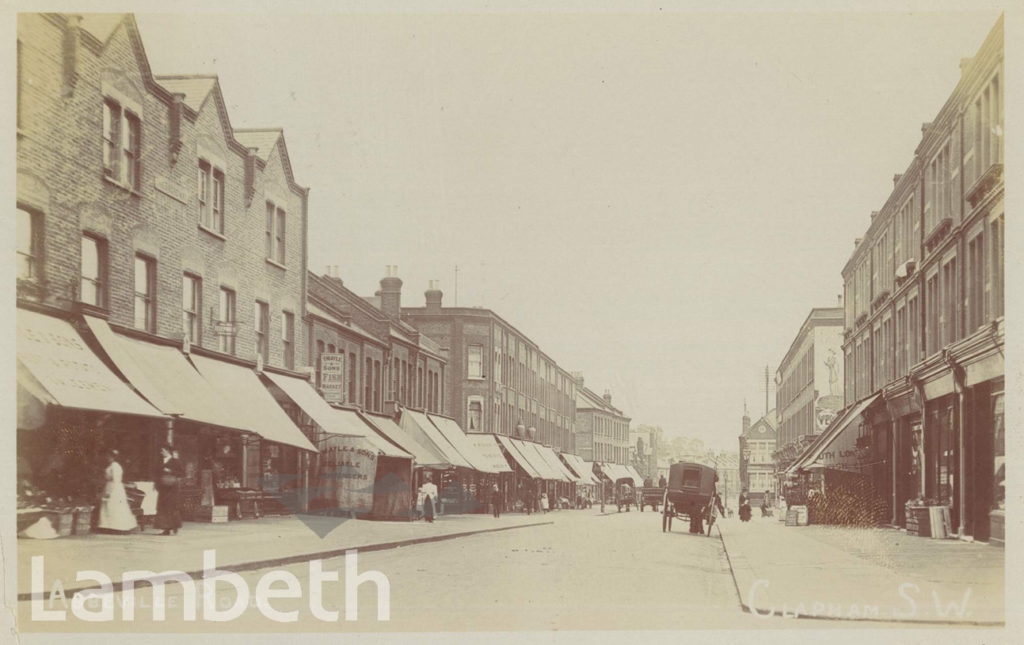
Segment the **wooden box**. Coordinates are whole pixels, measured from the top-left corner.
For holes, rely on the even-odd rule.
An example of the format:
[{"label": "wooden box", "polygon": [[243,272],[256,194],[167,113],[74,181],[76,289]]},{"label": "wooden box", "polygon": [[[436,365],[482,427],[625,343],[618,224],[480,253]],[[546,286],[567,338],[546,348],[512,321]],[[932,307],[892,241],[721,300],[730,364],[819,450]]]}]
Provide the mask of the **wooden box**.
[{"label": "wooden box", "polygon": [[906,527],[908,535],[914,535],[922,537],[931,537],[931,520],[929,507],[908,507],[906,517]]}]

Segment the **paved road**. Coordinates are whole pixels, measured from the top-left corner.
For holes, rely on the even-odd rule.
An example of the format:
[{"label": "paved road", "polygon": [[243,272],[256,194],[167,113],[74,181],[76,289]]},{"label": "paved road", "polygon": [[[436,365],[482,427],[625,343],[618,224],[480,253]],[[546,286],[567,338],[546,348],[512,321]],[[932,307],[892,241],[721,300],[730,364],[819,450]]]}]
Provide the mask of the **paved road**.
[{"label": "paved road", "polygon": [[[676,523],[672,533],[662,533],[660,516],[650,512],[600,515],[590,511],[564,511],[548,514],[554,524],[362,554],[358,559],[358,571],[377,570],[386,575],[390,584],[390,621],[376,621],[376,593],[371,583],[359,587],[358,620],[345,623],[345,558],[323,561],[323,570],[340,572],[340,582],[325,582],[323,607],[341,612],[341,622],[324,622],[311,614],[308,596],[309,567],[303,564],[284,567],[301,581],[302,599],[275,599],[272,606],[279,611],[299,610],[299,625],[272,622],[253,606],[231,622],[219,626],[200,619],[193,623],[182,622],[182,591],[179,585],[168,585],[169,610],[166,623],[152,623],[152,592],[136,590],[136,620],[130,625],[121,623],[123,594],[117,594],[114,612],[118,630],[207,631],[217,627],[229,631],[499,631],[512,630],[772,628],[856,626],[848,623],[757,618],[741,611],[721,539],[687,534],[685,523]],[[69,614],[69,623],[52,623],[57,630],[113,631],[111,623],[81,623]],[[240,574],[253,591],[267,570]],[[218,586],[219,599],[228,605],[235,599],[227,586]],[[28,602],[22,602],[22,629],[28,629]]]}]

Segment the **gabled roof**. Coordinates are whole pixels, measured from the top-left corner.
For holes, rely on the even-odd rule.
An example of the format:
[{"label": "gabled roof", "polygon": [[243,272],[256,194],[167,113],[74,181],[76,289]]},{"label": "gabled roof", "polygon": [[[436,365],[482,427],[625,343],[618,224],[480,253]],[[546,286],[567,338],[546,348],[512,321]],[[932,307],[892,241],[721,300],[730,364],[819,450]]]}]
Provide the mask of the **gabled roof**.
[{"label": "gabled roof", "polygon": [[218,78],[214,75],[156,75],[156,80],[172,93],[180,93],[185,95],[184,103],[194,111],[199,112],[207,97],[217,84]]},{"label": "gabled roof", "polygon": [[283,133],[283,129],[279,128],[266,128],[264,129],[240,129],[236,130],[235,135],[236,139],[243,145],[248,148],[255,148],[258,157],[265,162],[269,159],[272,150]]},{"label": "gabled roof", "polygon": [[120,13],[113,13],[109,14],[101,13],[82,13],[81,28],[88,32],[102,43],[105,43],[128,14]]}]

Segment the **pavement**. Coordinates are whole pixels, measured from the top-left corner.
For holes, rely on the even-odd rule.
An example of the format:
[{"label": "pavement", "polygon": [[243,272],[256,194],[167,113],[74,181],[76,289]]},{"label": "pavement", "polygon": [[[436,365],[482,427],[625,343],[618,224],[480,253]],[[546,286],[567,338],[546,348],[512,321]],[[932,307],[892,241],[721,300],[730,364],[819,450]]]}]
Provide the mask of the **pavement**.
[{"label": "pavement", "polygon": [[941,540],[908,535],[900,529],[815,526],[787,527],[777,518],[754,518],[746,524],[733,517],[717,522],[743,610],[759,615],[775,614],[783,617],[937,624],[999,625],[1005,622],[1005,551],[1000,547],[949,539]]},{"label": "pavement", "polygon": [[243,571],[342,555],[349,549],[368,551],[394,548],[432,541],[451,539],[481,532],[517,529],[549,523],[556,514],[588,511],[558,511],[545,514],[506,514],[496,519],[491,514],[439,515],[432,524],[423,521],[403,522],[344,520],[322,538],[307,524],[293,516],[285,516],[215,523],[186,522],[177,536],[163,536],[154,529],[122,535],[96,533],[45,540],[19,538],[18,543],[18,600],[28,600],[32,592],[32,556],[43,556],[44,584],[48,592],[56,579],[60,580],[67,594],[77,590],[97,586],[92,582],[76,583],[78,571],[92,570],[105,572],[116,584],[124,571],[139,570],[161,571],[174,570],[201,575],[204,549],[215,549],[217,569]]}]

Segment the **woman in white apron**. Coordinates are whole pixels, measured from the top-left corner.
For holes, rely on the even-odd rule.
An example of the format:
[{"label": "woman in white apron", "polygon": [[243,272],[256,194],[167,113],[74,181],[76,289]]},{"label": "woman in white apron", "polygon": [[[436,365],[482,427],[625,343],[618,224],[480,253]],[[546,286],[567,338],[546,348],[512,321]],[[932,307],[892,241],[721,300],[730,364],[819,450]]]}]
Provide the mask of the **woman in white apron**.
[{"label": "woman in white apron", "polygon": [[108,465],[105,471],[105,486],[98,517],[98,528],[105,531],[120,532],[126,532],[134,530],[137,526],[135,517],[131,510],[122,480],[123,476],[123,469],[117,460],[118,452],[113,449],[108,455]]}]

